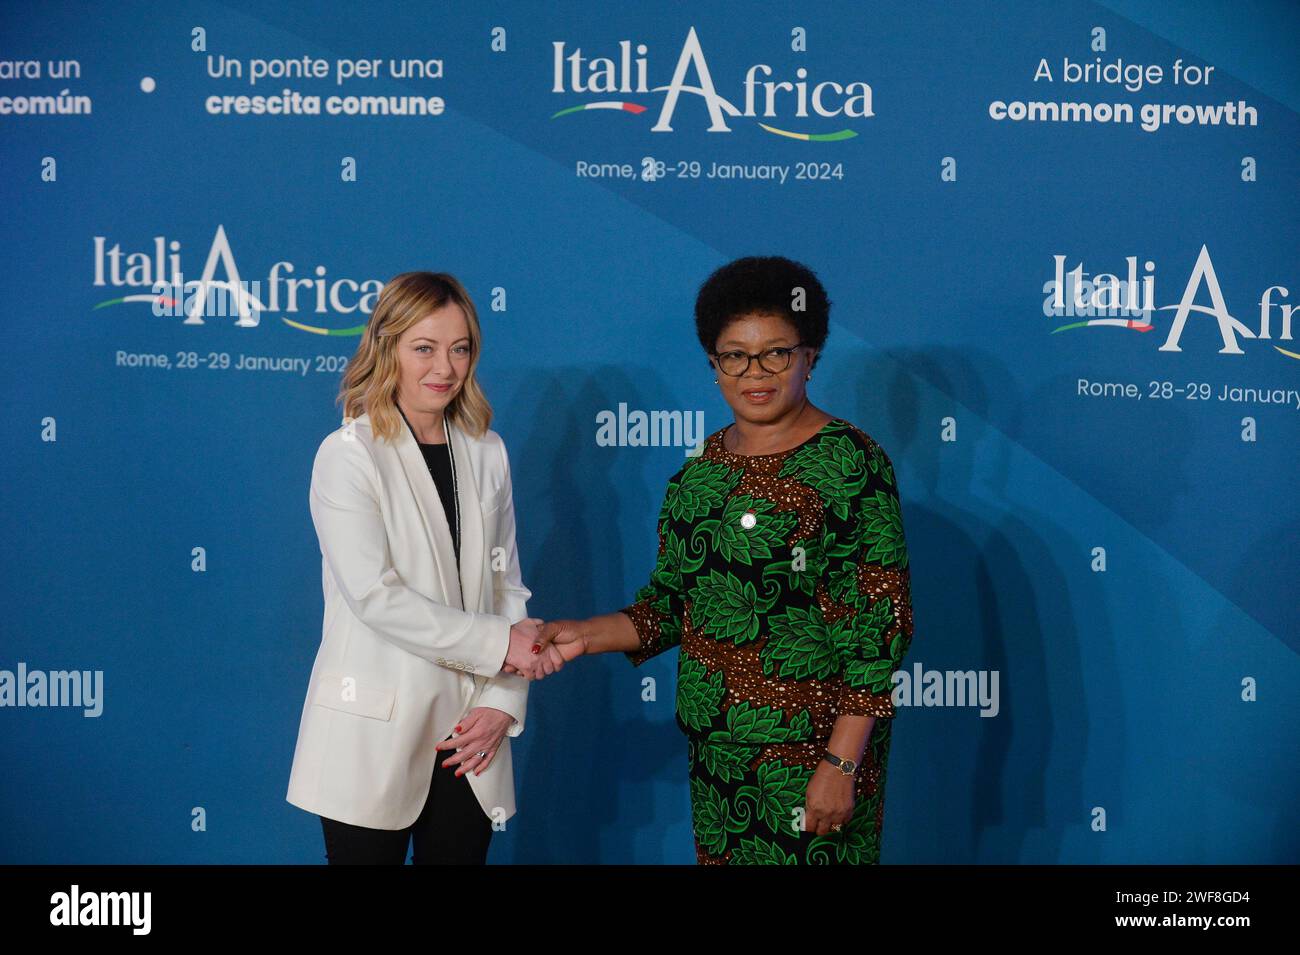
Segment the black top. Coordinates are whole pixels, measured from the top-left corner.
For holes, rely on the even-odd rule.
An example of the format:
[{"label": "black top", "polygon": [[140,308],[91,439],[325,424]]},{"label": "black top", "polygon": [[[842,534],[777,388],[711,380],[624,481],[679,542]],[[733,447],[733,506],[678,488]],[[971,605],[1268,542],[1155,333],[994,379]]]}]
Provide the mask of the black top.
[{"label": "black top", "polygon": [[455,554],[459,561],[459,529],[457,520],[451,459],[447,443],[428,444],[417,441],[437,488],[452,535]]}]

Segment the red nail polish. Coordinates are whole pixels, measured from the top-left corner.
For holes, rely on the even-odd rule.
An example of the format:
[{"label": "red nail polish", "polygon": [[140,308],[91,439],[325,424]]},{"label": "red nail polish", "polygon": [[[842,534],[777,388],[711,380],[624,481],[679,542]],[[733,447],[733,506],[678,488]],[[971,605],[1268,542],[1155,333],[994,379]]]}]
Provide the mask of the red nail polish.
[{"label": "red nail polish", "polygon": [[462,726],[458,724],[455,728],[455,732],[463,732]]},{"label": "red nail polish", "polygon": [[536,654],[541,653],[541,646],[537,644],[534,644],[531,649],[531,653]]}]

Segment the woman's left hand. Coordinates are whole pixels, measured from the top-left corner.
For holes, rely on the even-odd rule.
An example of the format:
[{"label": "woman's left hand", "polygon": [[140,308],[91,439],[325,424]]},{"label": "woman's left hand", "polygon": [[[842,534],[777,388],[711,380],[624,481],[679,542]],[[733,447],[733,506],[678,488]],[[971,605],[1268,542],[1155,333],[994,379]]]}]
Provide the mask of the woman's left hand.
[{"label": "woman's left hand", "polygon": [[[436,744],[435,748],[439,750],[453,749],[457,751],[443,760],[442,767],[458,766],[454,774],[458,777],[472,770],[478,775],[490,764],[503,738],[514,719],[507,713],[491,707],[475,707],[470,710],[457,726],[453,736]],[[486,755],[479,756],[480,751]]]},{"label": "woman's left hand", "polygon": [[852,817],[855,802],[853,777],[845,775],[823,760],[811,778],[806,791],[804,829],[822,835],[832,832],[832,827],[846,825]]}]

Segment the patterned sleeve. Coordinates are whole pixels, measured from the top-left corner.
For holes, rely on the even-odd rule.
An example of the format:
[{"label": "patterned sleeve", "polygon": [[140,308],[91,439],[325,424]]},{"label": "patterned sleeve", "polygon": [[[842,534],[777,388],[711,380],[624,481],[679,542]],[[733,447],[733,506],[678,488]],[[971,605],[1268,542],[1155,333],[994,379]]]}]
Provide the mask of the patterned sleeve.
[{"label": "patterned sleeve", "polygon": [[669,529],[670,504],[677,481],[676,476],[669,484],[658,519],[658,552],[656,564],[648,583],[634,595],[633,603],[619,611],[631,618],[640,640],[640,648],[625,654],[635,667],[647,660],[681,643],[684,602],[681,563],[681,542]]},{"label": "patterned sleeve", "polygon": [[842,715],[867,715],[891,719],[896,713],[891,699],[892,675],[899,668],[910,646],[913,630],[909,567],[900,504],[891,460],[875,442],[870,440],[866,456],[867,473],[861,491],[850,500],[851,529],[831,566],[829,589],[834,600],[850,611],[831,624],[831,634],[840,661],[842,685],[836,712]]}]

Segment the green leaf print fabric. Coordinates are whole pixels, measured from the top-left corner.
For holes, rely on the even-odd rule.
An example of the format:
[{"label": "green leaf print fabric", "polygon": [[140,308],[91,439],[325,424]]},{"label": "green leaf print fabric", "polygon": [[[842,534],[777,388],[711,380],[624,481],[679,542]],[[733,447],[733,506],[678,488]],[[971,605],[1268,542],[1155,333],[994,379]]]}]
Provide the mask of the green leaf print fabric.
[{"label": "green leaf print fabric", "polygon": [[[720,430],[669,480],[659,517],[657,561],[648,582],[625,609],[642,644],[626,656],[637,665],[672,648],[679,647],[676,722],[687,737],[693,825],[699,862],[714,864],[858,864],[878,861],[883,813],[884,775],[894,709],[890,696],[893,675],[909,649],[913,633],[909,565],[894,469],[888,455],[867,435],[843,419],[833,419],[800,446],[775,454],[747,456],[726,451]],[[876,717],[855,781],[855,815],[841,832],[819,837],[798,829],[808,783],[840,714]]]}]

